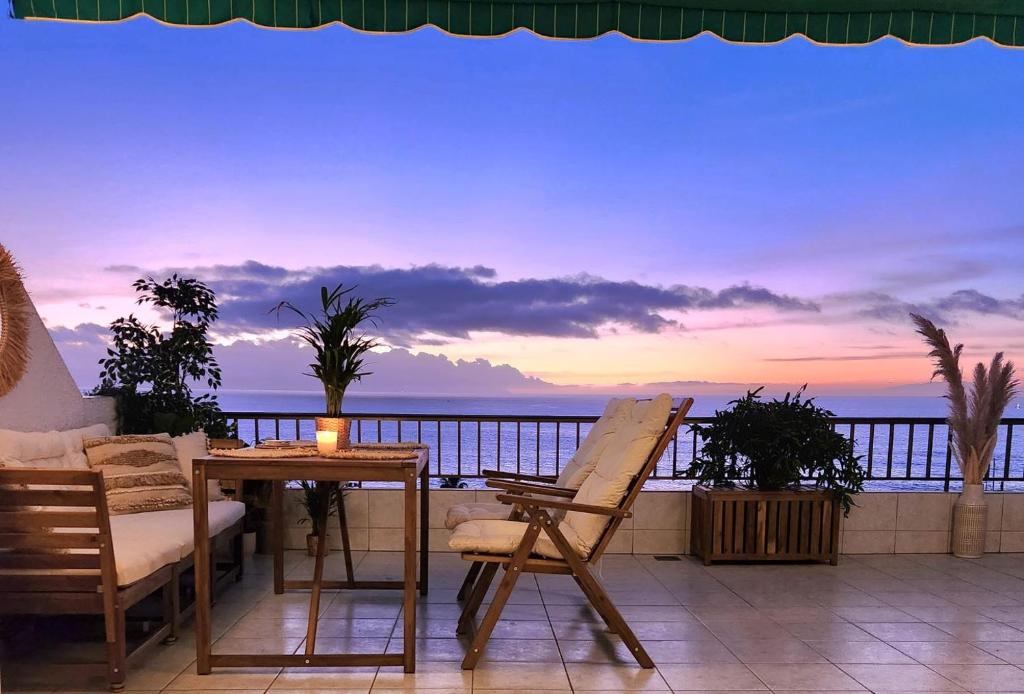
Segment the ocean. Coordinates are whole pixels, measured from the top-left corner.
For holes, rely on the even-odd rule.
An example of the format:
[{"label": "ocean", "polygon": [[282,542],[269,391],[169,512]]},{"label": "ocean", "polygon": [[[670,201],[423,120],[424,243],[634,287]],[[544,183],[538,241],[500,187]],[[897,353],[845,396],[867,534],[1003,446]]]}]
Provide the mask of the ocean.
[{"label": "ocean", "polygon": [[[546,416],[588,417],[600,415],[609,396],[581,395],[480,397],[464,396],[434,397],[382,395],[352,395],[345,398],[344,409],[356,422],[352,438],[364,441],[420,440],[430,445],[432,474],[463,478],[462,483],[475,486],[471,478],[481,469],[515,470],[535,474],[553,474],[571,457],[588,426],[552,424],[443,421],[445,416],[460,415],[541,417]],[[947,455],[945,426],[878,425],[871,439],[868,425],[859,425],[852,431],[856,449],[870,477],[903,478],[871,481],[868,489],[942,488],[947,467],[956,475],[956,463]],[[912,417],[945,417],[948,403],[940,396],[845,396],[825,395],[815,400],[841,417],[899,418]],[[305,392],[227,391],[217,393],[224,411],[244,413],[317,413],[323,411],[323,395]],[[311,419],[284,420],[239,418],[239,436],[247,441],[266,438],[314,438]],[[687,427],[659,463],[652,486],[680,485],[674,478],[686,468],[701,443]],[[1024,427],[1016,427],[1007,459],[1004,426],[991,469],[992,477],[1024,479]],[[691,415],[708,416],[727,406],[733,396],[697,395]],[[426,421],[380,422],[366,415],[426,415]],[[1008,407],[1005,417],[1022,417],[1020,398]],[[1019,483],[997,483],[989,486],[1020,488]],[[848,424],[839,429],[846,436],[851,435]]]}]

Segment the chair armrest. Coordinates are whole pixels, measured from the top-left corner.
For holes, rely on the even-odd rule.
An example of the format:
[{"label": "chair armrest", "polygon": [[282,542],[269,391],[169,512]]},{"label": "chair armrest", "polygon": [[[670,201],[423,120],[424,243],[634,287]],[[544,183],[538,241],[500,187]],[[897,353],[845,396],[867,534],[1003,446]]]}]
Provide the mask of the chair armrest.
[{"label": "chair armrest", "polygon": [[546,485],[524,483],[510,482],[498,480],[487,480],[486,485],[492,488],[501,489],[519,494],[535,494],[568,498],[574,498],[578,491],[559,487]]},{"label": "chair armrest", "polygon": [[497,500],[503,503],[531,506],[547,509],[553,509],[571,511],[626,518],[631,517],[632,513],[621,509],[596,506],[528,496],[503,494],[498,496]]},{"label": "chair armrest", "polygon": [[515,481],[522,481],[542,483],[552,483],[557,480],[557,476],[551,475],[533,475],[521,473],[516,473],[493,470],[483,470],[481,474],[486,478],[495,479],[503,479]]}]

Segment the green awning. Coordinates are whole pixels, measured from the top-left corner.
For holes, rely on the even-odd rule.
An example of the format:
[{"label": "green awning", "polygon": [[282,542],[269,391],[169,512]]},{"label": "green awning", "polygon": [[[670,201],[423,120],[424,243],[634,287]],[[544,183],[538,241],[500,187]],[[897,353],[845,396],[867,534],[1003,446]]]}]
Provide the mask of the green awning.
[{"label": "green awning", "polygon": [[208,26],[239,20],[271,28],[308,29],[339,23],[360,31],[390,33],[409,32],[429,25],[458,36],[493,37],[524,29],[545,37],[561,39],[587,39],[615,32],[640,40],[673,41],[689,39],[706,32],[736,43],[774,43],[799,35],[821,44],[856,45],[891,37],[916,45],[953,45],[981,37],[1003,46],[1024,46],[1024,0],[624,0],[612,2],[600,0],[11,0],[13,17],[90,22],[115,22],[142,15],[173,25]]}]

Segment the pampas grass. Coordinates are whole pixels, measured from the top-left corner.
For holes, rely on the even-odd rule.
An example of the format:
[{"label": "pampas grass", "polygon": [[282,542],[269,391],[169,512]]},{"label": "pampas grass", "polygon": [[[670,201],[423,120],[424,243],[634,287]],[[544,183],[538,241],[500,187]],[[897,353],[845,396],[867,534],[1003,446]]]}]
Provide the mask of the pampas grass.
[{"label": "pampas grass", "polygon": [[932,377],[942,376],[948,387],[947,398],[950,402],[949,426],[953,442],[953,451],[960,467],[965,484],[981,484],[997,443],[998,426],[1005,408],[1013,398],[1019,384],[1015,377],[1015,368],[1012,361],[1004,361],[1003,352],[996,353],[988,366],[979,362],[973,369],[971,388],[968,394],[959,362],[963,348],[962,343],[951,347],[945,332],[923,316],[911,313],[911,317],[919,333],[933,350],[928,355],[934,359],[936,369]]},{"label": "pampas grass", "polygon": [[11,391],[25,372],[29,358],[28,337],[29,300],[23,285],[20,271],[12,256],[4,246],[0,245],[0,396]]}]

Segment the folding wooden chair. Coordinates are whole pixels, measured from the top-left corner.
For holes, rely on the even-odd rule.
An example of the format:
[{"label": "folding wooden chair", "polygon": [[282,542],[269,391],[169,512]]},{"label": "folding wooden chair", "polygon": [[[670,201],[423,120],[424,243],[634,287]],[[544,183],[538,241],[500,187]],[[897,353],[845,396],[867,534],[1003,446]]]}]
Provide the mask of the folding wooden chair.
[{"label": "folding wooden chair", "polygon": [[[616,398],[610,400],[601,416],[588,431],[572,457],[557,475],[534,475],[496,470],[482,470],[487,486],[505,491],[525,492],[571,499],[592,471],[614,433],[626,420],[636,400],[632,398]],[[447,513],[445,524],[450,531],[462,523],[474,520],[521,520],[522,510],[504,503],[468,502],[452,506]],[[457,597],[457,601],[464,601],[483,567],[484,562],[472,562]]]},{"label": "folding wooden chair", "polygon": [[684,399],[676,410],[670,412],[671,397],[664,395],[636,406],[649,408],[635,421],[619,432],[594,471],[570,501],[536,495],[530,486],[509,483],[509,494],[498,495],[498,500],[515,508],[525,520],[492,520],[474,521],[460,525],[453,535],[449,546],[463,550],[462,559],[483,565],[459,621],[458,633],[467,633],[499,567],[505,571],[491,604],[479,626],[462,664],[463,669],[474,669],[519,577],[523,572],[571,575],[612,632],[618,633],[641,666],[650,669],[654,664],[599,582],[590,572],[590,566],[599,561],[624,519],[632,516],[631,509],[641,489],[683,421],[693,402],[691,398]]}]

